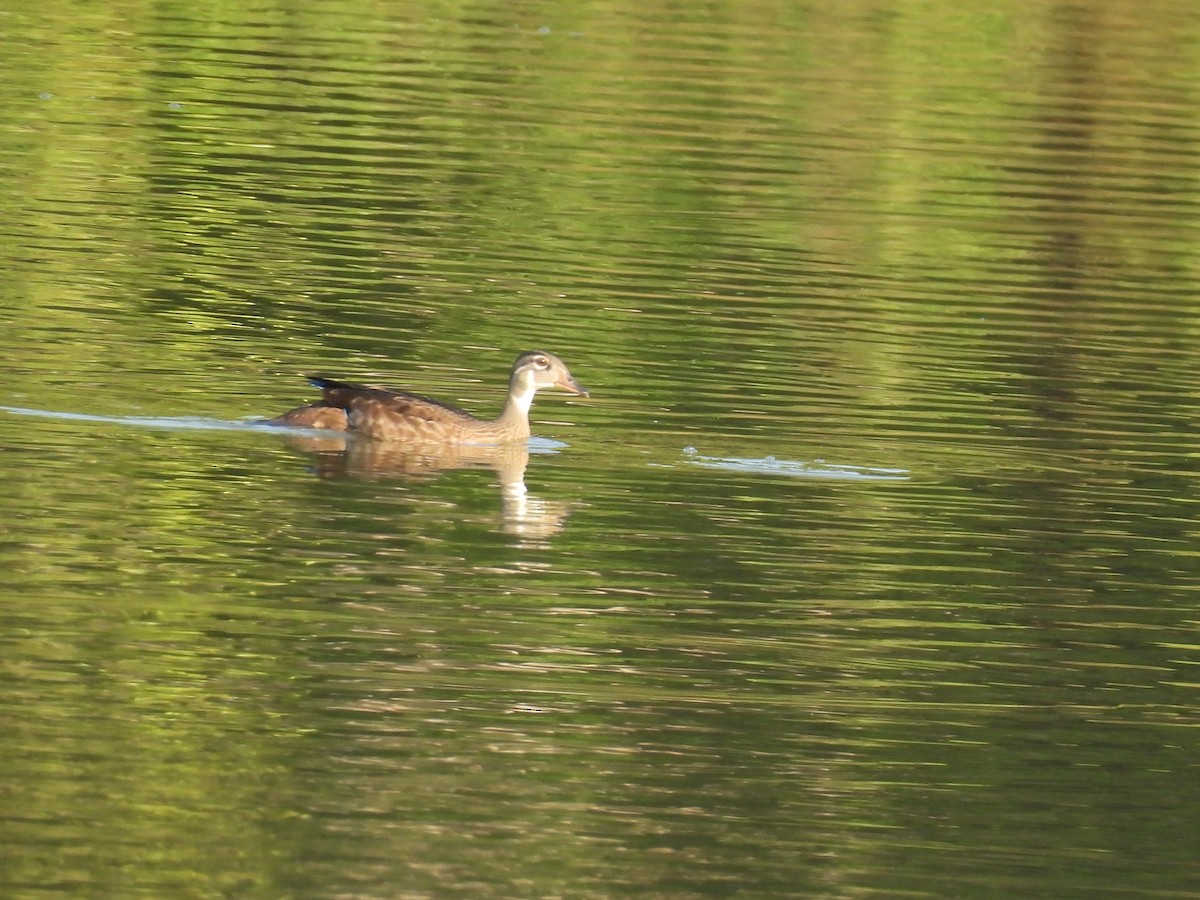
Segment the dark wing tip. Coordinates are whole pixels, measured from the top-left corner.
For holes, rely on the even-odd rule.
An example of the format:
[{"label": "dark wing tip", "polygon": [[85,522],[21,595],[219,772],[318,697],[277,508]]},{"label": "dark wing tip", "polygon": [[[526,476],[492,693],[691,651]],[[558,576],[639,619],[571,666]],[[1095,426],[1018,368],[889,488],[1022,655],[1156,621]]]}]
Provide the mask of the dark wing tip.
[{"label": "dark wing tip", "polygon": [[309,375],[307,378],[309,384],[324,391],[329,390],[367,390],[363,385],[353,383],[349,383],[319,375]]}]

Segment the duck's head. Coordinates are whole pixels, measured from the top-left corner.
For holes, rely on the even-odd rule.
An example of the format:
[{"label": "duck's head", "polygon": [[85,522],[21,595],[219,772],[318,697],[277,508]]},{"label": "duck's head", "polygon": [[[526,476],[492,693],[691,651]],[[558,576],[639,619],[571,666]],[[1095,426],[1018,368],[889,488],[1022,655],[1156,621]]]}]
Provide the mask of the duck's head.
[{"label": "duck's head", "polygon": [[585,397],[589,396],[588,391],[578,384],[564,363],[555,355],[542,351],[530,351],[521,354],[514,363],[510,378],[510,387],[522,393],[531,393],[543,388],[556,388]]}]

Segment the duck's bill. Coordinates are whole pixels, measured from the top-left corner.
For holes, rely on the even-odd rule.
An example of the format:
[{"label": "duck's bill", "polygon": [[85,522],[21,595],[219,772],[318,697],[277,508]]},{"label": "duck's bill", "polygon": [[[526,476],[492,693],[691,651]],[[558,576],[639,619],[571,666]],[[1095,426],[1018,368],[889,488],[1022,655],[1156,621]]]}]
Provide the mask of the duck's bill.
[{"label": "duck's bill", "polygon": [[591,396],[587,390],[572,378],[564,378],[555,383],[557,387],[568,392],[585,397]]}]

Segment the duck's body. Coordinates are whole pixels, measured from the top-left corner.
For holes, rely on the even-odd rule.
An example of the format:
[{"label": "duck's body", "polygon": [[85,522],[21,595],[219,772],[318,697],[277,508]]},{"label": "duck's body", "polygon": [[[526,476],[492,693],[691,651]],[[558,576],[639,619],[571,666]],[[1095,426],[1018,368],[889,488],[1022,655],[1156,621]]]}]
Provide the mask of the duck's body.
[{"label": "duck's body", "polygon": [[508,396],[501,414],[494,420],[481,420],[460,409],[419,395],[377,387],[340,382],[322,377],[312,377],[309,382],[323,391],[321,401],[289,411],[271,420],[273,424],[352,432],[377,440],[417,443],[464,443],[495,444],[527,439],[530,435],[528,415],[536,390],[553,386],[585,397],[588,393],[577,383],[561,360],[549,353],[534,351],[521,354],[513,365],[510,375]]}]

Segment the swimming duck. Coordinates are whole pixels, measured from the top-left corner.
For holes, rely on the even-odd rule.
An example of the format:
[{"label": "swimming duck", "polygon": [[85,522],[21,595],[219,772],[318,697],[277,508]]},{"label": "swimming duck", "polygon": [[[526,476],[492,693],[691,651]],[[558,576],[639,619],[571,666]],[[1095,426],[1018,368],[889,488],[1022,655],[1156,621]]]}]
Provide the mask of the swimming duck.
[{"label": "swimming duck", "polygon": [[374,440],[419,443],[460,443],[495,444],[529,439],[530,433],[528,413],[535,394],[539,389],[553,387],[587,398],[588,392],[576,382],[564,363],[554,355],[543,351],[521,353],[511,369],[507,399],[500,415],[492,420],[481,420],[456,407],[415,394],[378,387],[342,382],[318,376],[310,377],[309,382],[323,391],[320,401],[292,410],[268,421],[273,424],[358,433]]}]

